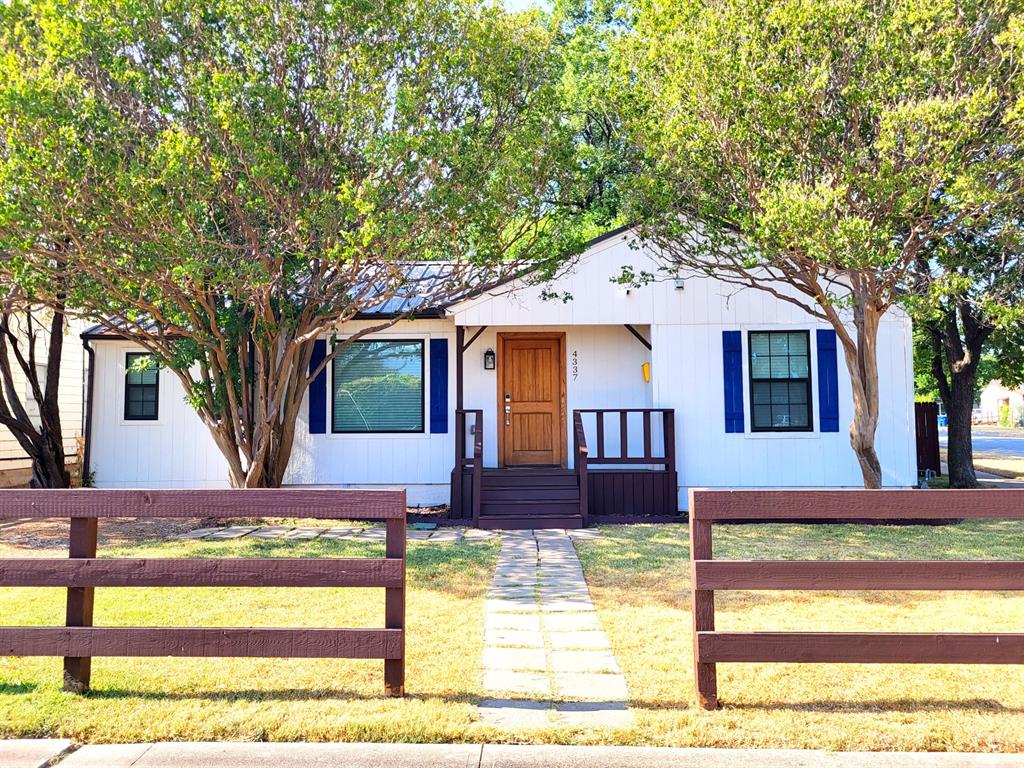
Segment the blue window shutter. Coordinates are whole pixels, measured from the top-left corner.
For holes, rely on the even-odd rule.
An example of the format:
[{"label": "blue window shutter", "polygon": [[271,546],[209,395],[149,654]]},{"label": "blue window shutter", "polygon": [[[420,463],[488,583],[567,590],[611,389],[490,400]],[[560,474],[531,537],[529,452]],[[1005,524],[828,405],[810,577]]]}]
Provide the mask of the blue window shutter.
[{"label": "blue window shutter", "polygon": [[[309,405],[309,418],[308,425],[310,434],[326,434],[327,406],[327,373],[326,368],[310,382],[308,399]],[[327,348],[326,340],[316,340],[313,345],[313,350],[310,362],[310,372],[314,371],[323,361],[326,356]]]},{"label": "blue window shutter", "polygon": [[742,347],[741,331],[722,331],[723,353],[725,424],[725,432],[730,433],[744,433],[743,380]]},{"label": "blue window shutter", "polygon": [[430,339],[430,433],[448,433],[448,339]]},{"label": "blue window shutter", "polygon": [[820,426],[820,432],[839,432],[838,379],[837,358],[837,343],[836,334],[833,329],[818,329],[816,333],[817,341],[817,362]]}]

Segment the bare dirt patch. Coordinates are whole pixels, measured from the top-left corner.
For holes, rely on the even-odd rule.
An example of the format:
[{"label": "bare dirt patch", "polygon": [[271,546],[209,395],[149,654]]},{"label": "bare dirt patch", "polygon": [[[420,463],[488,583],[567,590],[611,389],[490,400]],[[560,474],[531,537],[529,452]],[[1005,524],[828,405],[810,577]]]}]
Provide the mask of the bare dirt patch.
[{"label": "bare dirt patch", "polygon": [[[98,538],[100,547],[138,544],[147,541],[167,539],[202,526],[206,522],[201,518],[168,519],[164,518],[105,518],[100,520],[98,527]],[[13,520],[0,521],[0,546],[39,551],[56,550],[66,551],[69,540],[70,521],[66,519],[45,519],[41,520]]]}]

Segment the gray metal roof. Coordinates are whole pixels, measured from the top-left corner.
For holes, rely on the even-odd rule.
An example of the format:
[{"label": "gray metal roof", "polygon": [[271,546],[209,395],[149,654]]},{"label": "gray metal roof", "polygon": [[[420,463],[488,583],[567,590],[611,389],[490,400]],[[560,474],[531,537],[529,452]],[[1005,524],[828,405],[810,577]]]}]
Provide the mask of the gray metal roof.
[{"label": "gray metal roof", "polygon": [[[451,262],[410,262],[403,280],[407,287],[397,294],[393,294],[379,304],[357,314],[355,319],[389,319],[401,316],[417,319],[443,317],[448,307],[509,282],[530,272],[529,267],[514,274],[497,277],[481,267],[476,274],[470,275],[463,290],[457,290],[443,303],[425,306],[428,296],[451,278],[457,265]],[[122,321],[113,321],[107,324],[100,323],[87,328],[80,336],[84,339],[122,338],[128,333],[119,333],[117,328],[127,328],[127,324]],[[630,224],[612,230],[592,239],[585,245],[584,250],[629,230]],[[156,330],[156,323],[146,323],[147,330]]]}]

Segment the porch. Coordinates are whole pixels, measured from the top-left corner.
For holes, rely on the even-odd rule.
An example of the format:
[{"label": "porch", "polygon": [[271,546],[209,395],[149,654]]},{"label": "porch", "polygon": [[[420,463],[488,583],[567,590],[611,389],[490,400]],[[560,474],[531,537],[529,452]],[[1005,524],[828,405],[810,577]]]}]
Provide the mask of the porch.
[{"label": "porch", "polygon": [[[593,518],[672,517],[677,511],[674,410],[654,406],[654,382],[651,373],[651,327],[619,325],[513,327],[456,327],[454,451],[449,514],[483,528],[582,528]],[[482,408],[464,407],[467,397]],[[603,401],[616,407],[590,407]]]},{"label": "porch", "polygon": [[[674,410],[647,408],[643,409],[577,409],[573,411],[573,463],[572,467],[540,466],[484,467],[483,409],[460,409],[456,411],[456,459],[452,477],[450,517],[471,521],[473,526],[486,529],[583,528],[594,519],[633,521],[647,517],[669,517],[677,514],[677,485]],[[638,419],[641,426],[639,446],[630,441],[631,424]]]}]

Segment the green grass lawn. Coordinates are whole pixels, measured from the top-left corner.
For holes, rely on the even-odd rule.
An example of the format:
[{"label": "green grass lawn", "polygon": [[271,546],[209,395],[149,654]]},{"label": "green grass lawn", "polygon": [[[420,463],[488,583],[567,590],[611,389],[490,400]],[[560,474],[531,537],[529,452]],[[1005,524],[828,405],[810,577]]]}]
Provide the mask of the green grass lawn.
[{"label": "green grass lawn", "polygon": [[[409,543],[407,607],[407,697],[400,701],[383,696],[383,662],[370,660],[188,659],[94,659],[91,694],[81,697],[60,691],[61,659],[46,658],[0,658],[0,737],[64,736],[80,741],[121,742],[156,740],[240,740],[447,741],[465,739],[475,720],[483,636],[483,600],[496,556],[496,543],[426,544]],[[324,627],[383,627],[384,590],[309,588],[109,588],[96,590],[96,625]],[[382,543],[319,539],[308,542],[240,540],[216,542],[155,542],[129,548],[101,548],[101,556],[164,557],[338,557],[383,556]],[[0,589],[0,615],[4,624],[62,625],[65,600],[62,589]],[[0,548],[1,556],[24,556],[26,552]]]},{"label": "green grass lawn", "polygon": [[[1024,751],[1024,666],[718,664],[720,711],[707,712],[694,708],[687,530],[684,526],[605,527],[603,539],[577,545],[601,618],[628,683],[638,722],[629,739],[649,744],[738,747],[785,747],[842,750],[921,750]],[[1024,595],[1017,593],[887,592],[750,592],[721,592],[716,595],[716,627],[721,630],[832,631],[1020,631],[1024,630]],[[1024,524],[1017,522],[970,522],[952,526],[752,525],[714,527],[715,557],[763,559],[1024,559]]]},{"label": "green grass lawn", "polygon": [[[385,698],[380,661],[213,659],[95,659],[92,692],[84,697],[60,691],[60,659],[0,658],[0,737],[62,736],[85,742],[168,740],[498,741],[928,750],[1024,751],[1024,667],[719,664],[720,712],[705,712],[694,707],[688,581],[688,540],[684,526],[623,526],[603,528],[603,538],[578,545],[602,622],[629,683],[636,724],[627,730],[499,731],[476,722],[481,683],[484,597],[496,556],[497,543],[449,544],[411,542],[409,552],[407,697],[403,700]],[[723,629],[806,630],[1023,631],[1024,596],[1007,593],[800,593],[741,592],[718,595],[718,626]],[[298,589],[107,589],[97,589],[97,625],[277,626],[382,626],[382,590]],[[1024,558],[1024,526],[1019,523],[966,523],[942,527],[805,526],[720,526],[715,529],[716,556],[760,558]],[[103,556],[211,557],[380,556],[383,546],[372,542],[318,539],[310,542],[241,540],[150,542],[100,549]],[[0,589],[0,623],[61,625],[65,598],[60,589]],[[44,554],[0,545],[0,557]]]}]

